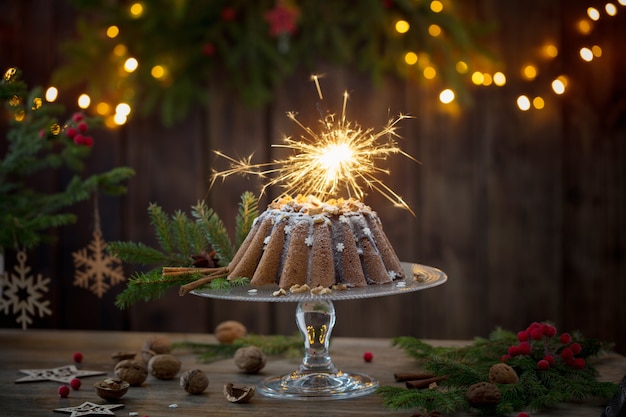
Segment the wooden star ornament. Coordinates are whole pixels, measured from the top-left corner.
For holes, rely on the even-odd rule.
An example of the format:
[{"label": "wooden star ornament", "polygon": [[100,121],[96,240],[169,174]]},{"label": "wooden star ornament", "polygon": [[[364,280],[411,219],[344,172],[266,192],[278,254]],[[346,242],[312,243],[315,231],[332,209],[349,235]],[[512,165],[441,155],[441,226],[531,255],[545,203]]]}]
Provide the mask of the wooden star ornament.
[{"label": "wooden star ornament", "polygon": [[113,416],[115,415],[113,411],[124,407],[124,404],[113,404],[101,405],[90,402],[85,402],[80,405],[75,407],[59,408],[52,411],[60,413],[70,414],[70,417],[76,417],[89,415],[98,416],[106,416],[108,415]]},{"label": "wooden star ornament", "polygon": [[69,384],[72,379],[77,378],[100,375],[106,374],[106,372],[100,371],[78,370],[73,364],[61,367],[48,369],[28,369],[20,370],[21,374],[22,372],[28,375],[14,381],[16,383],[47,381],[54,381]]}]

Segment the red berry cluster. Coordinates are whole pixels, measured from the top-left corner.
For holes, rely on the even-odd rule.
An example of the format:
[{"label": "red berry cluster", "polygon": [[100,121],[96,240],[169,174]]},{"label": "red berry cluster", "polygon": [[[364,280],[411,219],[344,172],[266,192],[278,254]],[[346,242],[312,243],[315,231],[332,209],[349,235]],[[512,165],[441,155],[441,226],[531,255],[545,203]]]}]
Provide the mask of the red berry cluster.
[{"label": "red berry cluster", "polygon": [[79,145],[83,145],[89,147],[93,146],[94,141],[93,137],[86,135],[88,128],[88,124],[85,120],[83,113],[78,112],[73,115],[71,120],[66,127],[65,133],[67,137],[73,140],[75,144]]},{"label": "red berry cluster", "polygon": [[547,370],[554,366],[556,360],[560,359],[565,365],[575,369],[584,369],[586,365],[584,358],[576,357],[582,350],[581,344],[572,341],[572,336],[568,333],[561,333],[557,338],[557,331],[556,327],[547,323],[543,323],[534,322],[528,328],[517,333],[518,344],[509,347],[507,353],[501,357],[501,361],[505,362],[513,357],[520,355],[526,355],[531,356],[537,359],[537,368],[540,370]]}]

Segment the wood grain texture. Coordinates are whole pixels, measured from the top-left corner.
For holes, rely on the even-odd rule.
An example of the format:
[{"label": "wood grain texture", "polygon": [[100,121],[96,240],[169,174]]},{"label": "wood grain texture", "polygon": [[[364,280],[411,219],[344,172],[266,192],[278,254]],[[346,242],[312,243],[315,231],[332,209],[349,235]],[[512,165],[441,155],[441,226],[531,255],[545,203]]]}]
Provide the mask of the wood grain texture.
[{"label": "wood grain texture", "polygon": [[[96,395],[93,384],[108,376],[114,376],[111,356],[114,352],[140,350],[145,341],[156,333],[133,332],[27,331],[0,329],[0,397],[3,417],[16,417],[31,415],[52,415],[52,409],[79,405],[86,401],[102,404],[106,403]],[[300,359],[270,357],[266,366],[259,375],[242,374],[230,358],[208,364],[198,362],[195,355],[183,349],[178,349],[173,352],[182,362],[181,372],[191,369],[201,369],[209,377],[209,388],[201,395],[188,395],[179,385],[178,379],[163,381],[149,376],[145,383],[138,387],[131,387],[126,395],[118,400],[126,406],[115,414],[119,416],[134,412],[139,415],[162,416],[168,415],[203,416],[209,415],[230,416],[344,416],[353,415],[382,416],[391,415],[406,416],[415,410],[394,411],[384,407],[381,398],[375,394],[357,399],[329,401],[296,401],[269,399],[257,394],[249,404],[233,404],[226,401],[222,394],[223,384],[230,382],[238,385],[254,385],[264,378],[290,373],[298,367]],[[364,373],[377,379],[381,385],[405,386],[394,379],[394,373],[422,371],[417,363],[390,345],[388,339],[336,338],[331,342],[330,353],[335,363],[341,370]],[[70,392],[69,398],[59,398],[57,394],[58,382],[13,383],[22,376],[19,369],[46,369],[70,364],[75,351],[83,353],[82,369],[102,371],[108,375],[83,378],[80,390]],[[587,402],[559,406],[546,412],[532,414],[537,417],[557,416],[594,417],[601,414],[605,402],[591,400]],[[626,359],[619,355],[609,355],[596,364],[602,380],[619,382],[623,375]],[[211,335],[176,333],[158,333],[175,342],[190,341],[202,343],[215,343],[216,339]],[[460,346],[467,342],[457,341],[431,341],[435,345]],[[374,360],[369,363],[363,362],[362,355],[365,351],[373,352]],[[178,404],[178,409],[170,409],[169,404]],[[453,417],[468,417],[464,412]]]}]

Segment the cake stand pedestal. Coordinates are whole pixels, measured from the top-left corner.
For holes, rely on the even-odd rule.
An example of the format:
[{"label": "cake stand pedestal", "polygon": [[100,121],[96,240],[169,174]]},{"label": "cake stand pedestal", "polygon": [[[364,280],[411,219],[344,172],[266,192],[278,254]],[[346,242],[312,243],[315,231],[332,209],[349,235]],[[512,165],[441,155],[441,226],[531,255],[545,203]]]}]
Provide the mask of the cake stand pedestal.
[{"label": "cake stand pedestal", "polygon": [[446,274],[435,268],[413,263],[403,263],[405,277],[390,284],[376,285],[333,292],[327,295],[314,295],[309,292],[288,294],[284,296],[273,296],[278,287],[274,285],[259,287],[244,286],[225,289],[204,289],[192,291],[194,295],[205,297],[245,301],[272,302],[297,302],[295,317],[297,325],[304,339],[304,356],[300,367],[290,374],[267,378],[259,383],[256,391],[267,397],[285,399],[310,400],[326,400],[352,398],[371,394],[378,386],[378,381],[364,374],[344,372],[336,368],[331,359],[329,352],[330,337],[336,318],[333,300],[349,300],[399,294],[422,290],[443,284],[447,279]]}]

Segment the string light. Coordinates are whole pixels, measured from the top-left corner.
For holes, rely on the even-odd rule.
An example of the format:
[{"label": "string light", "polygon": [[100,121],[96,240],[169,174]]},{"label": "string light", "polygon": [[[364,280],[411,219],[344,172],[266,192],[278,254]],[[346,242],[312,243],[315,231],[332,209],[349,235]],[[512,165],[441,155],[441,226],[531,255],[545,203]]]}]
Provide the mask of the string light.
[{"label": "string light", "polygon": [[442,34],[442,30],[440,26],[435,24],[431,24],[428,29],[429,34],[433,37],[437,37]]},{"label": "string light", "polygon": [[52,86],[48,88],[45,93],[45,97],[46,101],[50,102],[54,102],[57,99],[58,95],[58,89],[55,87]]},{"label": "string light", "polygon": [[410,26],[408,22],[404,20],[397,20],[394,27],[395,27],[396,32],[403,34],[407,32],[410,28]]},{"label": "string light", "polygon": [[130,73],[134,72],[137,69],[138,65],[138,61],[134,58],[131,57],[126,60],[124,64],[124,70],[129,73]]},{"label": "string light", "polygon": [[469,68],[469,66],[463,61],[458,61],[455,66],[456,70],[459,74],[465,74],[468,72]]},{"label": "string light", "polygon": [[472,82],[476,85],[482,85],[484,81],[484,74],[480,72],[477,71],[473,73],[471,77]]},{"label": "string light", "polygon": [[417,63],[418,59],[418,55],[416,53],[412,52],[407,52],[404,57],[404,59],[405,63],[409,65],[413,65]]},{"label": "string light", "polygon": [[592,53],[594,57],[598,58],[602,56],[602,50],[600,46],[596,45],[594,45],[591,49]]},{"label": "string light", "polygon": [[435,68],[431,66],[427,66],[427,67],[423,69],[423,76],[427,79],[432,79],[436,77],[436,74],[437,72]]},{"label": "string light", "polygon": [[494,84],[499,87],[501,87],[505,85],[506,83],[506,77],[504,73],[500,72],[496,72],[493,77]]},{"label": "string light", "polygon": [[588,62],[592,61],[594,56],[592,50],[586,47],[584,47],[580,49],[579,53],[581,57],[584,61]]},{"label": "string light", "polygon": [[113,49],[113,53],[115,56],[122,57],[126,55],[127,53],[127,47],[123,44],[117,44]]},{"label": "string light", "polygon": [[108,103],[104,102],[99,102],[96,106],[96,113],[102,116],[105,116],[109,114],[111,110],[111,106]]},{"label": "string light", "polygon": [[537,76],[537,68],[533,65],[525,65],[522,70],[522,77],[528,80],[534,80]]},{"label": "string light", "polygon": [[430,3],[430,8],[434,13],[438,13],[442,11],[443,11],[443,4],[441,1],[435,0]]},{"label": "string light", "polygon": [[559,76],[559,77],[552,81],[551,85],[554,92],[558,95],[564,94],[566,87],[567,83],[567,79],[563,76]]},{"label": "string light", "polygon": [[607,3],[606,5],[605,3],[605,12],[610,16],[615,16],[617,13],[617,9],[615,5],[611,3]]},{"label": "string light", "polygon": [[517,99],[517,104],[520,110],[525,111],[529,110],[530,108],[530,101],[528,97],[524,95],[520,95]]},{"label": "string light", "polygon": [[578,21],[577,26],[578,30],[581,34],[586,35],[590,33],[592,29],[592,25],[590,21],[586,19],[583,18]]},{"label": "string light", "polygon": [[455,94],[453,90],[450,89],[446,89],[442,91],[441,92],[439,96],[440,101],[444,104],[448,104],[454,101],[455,97]]},{"label": "string light", "polygon": [[119,29],[117,26],[113,25],[107,28],[106,33],[107,37],[108,37],[112,39],[118,36],[119,34]]},{"label": "string light", "polygon": [[535,107],[537,109],[543,109],[545,105],[544,99],[542,97],[538,96],[534,98],[532,104],[533,102],[533,107]]},{"label": "string light", "polygon": [[487,73],[484,73],[483,76],[483,81],[482,85],[484,86],[488,86],[492,84],[493,83],[493,79],[491,75]]},{"label": "string light", "polygon": [[91,101],[91,99],[89,96],[89,95],[82,93],[78,98],[77,102],[79,107],[83,109],[87,109],[90,105]]},{"label": "string light", "polygon": [[558,55],[558,49],[554,44],[550,43],[546,45],[545,45],[543,49],[543,53],[546,58],[552,59],[557,57]]},{"label": "string light", "polygon": [[142,3],[137,2],[137,3],[132,4],[129,9],[129,11],[132,17],[137,18],[141,16],[142,15],[144,11],[144,7]]},{"label": "string light", "polygon": [[591,20],[596,21],[598,21],[600,17],[600,13],[597,9],[593,7],[589,7],[587,10],[587,14]]}]

